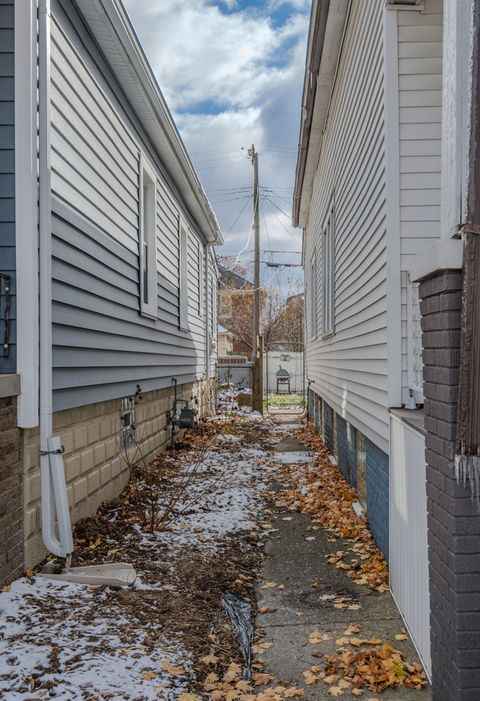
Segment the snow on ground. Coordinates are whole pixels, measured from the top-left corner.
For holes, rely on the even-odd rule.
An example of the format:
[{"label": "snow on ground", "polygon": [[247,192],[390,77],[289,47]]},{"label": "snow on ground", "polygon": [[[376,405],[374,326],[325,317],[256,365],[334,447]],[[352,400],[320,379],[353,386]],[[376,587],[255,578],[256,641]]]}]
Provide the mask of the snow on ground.
[{"label": "snow on ground", "polygon": [[[187,687],[190,659],[178,640],[156,639],[154,646],[149,641],[149,628],[138,624],[139,617],[126,607],[124,616],[118,614],[118,607],[109,606],[110,589],[63,583],[35,576],[20,579],[0,595],[0,698],[5,701],[27,701],[55,698],[67,701],[101,700],[122,701],[161,699],[172,701]],[[162,551],[179,552],[190,546],[214,550],[231,534],[250,530],[261,517],[263,507],[262,492],[266,490],[272,463],[272,452],[242,445],[242,436],[224,432],[217,436],[198,467],[198,477],[189,485],[188,492],[178,506],[180,513],[185,507],[173,529],[167,532],[144,533],[137,524],[132,524],[131,532],[123,537],[126,543],[133,543],[153,560],[159,559]],[[154,594],[162,591],[162,582],[144,582],[141,570],[133,590]]]},{"label": "snow on ground", "polygon": [[[128,701],[138,697],[146,700],[163,698],[176,699],[188,680],[168,674],[164,667],[189,668],[188,654],[165,641],[164,648],[148,651],[140,644],[130,644],[122,641],[122,633],[129,620],[97,615],[103,601],[98,589],[34,577],[31,581],[24,577],[13,584],[9,592],[3,592],[0,597],[0,698],[6,701],[21,701],[50,698],[49,685],[54,691],[54,699],[71,700],[102,697],[111,701]],[[41,674],[42,688],[38,689],[36,679]]]}]

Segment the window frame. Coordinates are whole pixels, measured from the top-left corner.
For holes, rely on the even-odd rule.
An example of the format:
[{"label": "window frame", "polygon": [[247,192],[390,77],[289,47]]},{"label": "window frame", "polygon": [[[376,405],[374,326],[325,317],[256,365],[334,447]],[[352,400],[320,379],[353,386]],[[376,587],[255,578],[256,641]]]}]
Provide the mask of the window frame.
[{"label": "window frame", "polygon": [[[412,392],[413,397],[416,404],[424,404],[423,381],[422,335],[419,290],[419,283],[415,283],[410,280],[410,275],[408,275],[406,290],[407,294],[407,374],[408,390]],[[421,365],[421,370],[417,368],[419,360]],[[415,382],[417,378],[420,382]]]},{"label": "window frame", "polygon": [[330,205],[322,227],[322,337],[327,338],[335,334],[335,216],[333,200]]},{"label": "window frame", "polygon": [[316,338],[318,334],[318,299],[317,279],[318,272],[316,248],[313,252],[310,262],[310,295],[309,293],[310,301],[310,323],[309,334],[311,338]]},{"label": "window frame", "polygon": [[188,250],[189,228],[186,220],[184,216],[180,213],[178,224],[178,234],[179,256],[178,260],[179,270],[179,329],[183,331],[188,331],[189,326],[188,321],[189,299],[188,298]]},{"label": "window frame", "polygon": [[198,239],[198,283],[199,289],[198,310],[199,316],[202,320],[205,315],[206,280],[205,269],[206,269],[205,262],[205,254],[206,250],[202,241]]},{"label": "window frame", "polygon": [[[157,179],[155,171],[142,154],[140,160],[139,207],[139,267],[140,289],[140,315],[155,319],[158,317],[158,285],[157,276],[158,272],[157,253],[156,218],[157,206]],[[148,191],[146,192],[146,180]]]}]

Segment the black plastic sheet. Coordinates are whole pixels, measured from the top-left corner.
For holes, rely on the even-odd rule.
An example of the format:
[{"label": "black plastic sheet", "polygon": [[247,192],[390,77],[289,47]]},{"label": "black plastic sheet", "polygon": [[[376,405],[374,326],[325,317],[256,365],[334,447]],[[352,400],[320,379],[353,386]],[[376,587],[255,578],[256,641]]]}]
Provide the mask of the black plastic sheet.
[{"label": "black plastic sheet", "polygon": [[254,629],[251,621],[252,611],[251,604],[244,598],[238,595],[226,591],[222,599],[222,606],[228,617],[234,630],[236,638],[242,650],[245,661],[243,672],[243,679],[250,681],[252,677],[251,667],[252,657],[252,647],[254,635]]}]

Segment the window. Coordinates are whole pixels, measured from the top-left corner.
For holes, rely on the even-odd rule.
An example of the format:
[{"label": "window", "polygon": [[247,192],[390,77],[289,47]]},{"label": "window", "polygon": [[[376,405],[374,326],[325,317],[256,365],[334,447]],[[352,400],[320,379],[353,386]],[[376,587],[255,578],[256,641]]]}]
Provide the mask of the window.
[{"label": "window", "polygon": [[317,265],[316,252],[314,252],[311,262],[310,271],[310,336],[314,338],[317,334]]},{"label": "window", "polygon": [[149,168],[143,159],[141,159],[140,208],[140,308],[142,315],[156,317],[158,304],[157,297],[157,257],[156,234],[156,180],[153,170]]},{"label": "window", "polygon": [[407,357],[408,387],[410,394],[413,399],[415,404],[419,403],[423,403],[423,368],[421,318],[419,294],[419,284],[408,281],[407,286]]},{"label": "window", "polygon": [[334,333],[334,291],[335,287],[334,272],[334,245],[335,241],[334,212],[332,205],[325,221],[322,232],[322,264],[323,268],[322,283],[322,331],[324,336],[329,335]]},{"label": "window", "polygon": [[188,228],[184,219],[180,216],[179,223],[179,328],[182,330],[188,330]]},{"label": "window", "polygon": [[198,243],[198,312],[200,317],[203,317],[204,313],[205,301],[205,293],[206,289],[205,280],[205,263],[204,258],[205,252],[203,244],[199,241]]}]

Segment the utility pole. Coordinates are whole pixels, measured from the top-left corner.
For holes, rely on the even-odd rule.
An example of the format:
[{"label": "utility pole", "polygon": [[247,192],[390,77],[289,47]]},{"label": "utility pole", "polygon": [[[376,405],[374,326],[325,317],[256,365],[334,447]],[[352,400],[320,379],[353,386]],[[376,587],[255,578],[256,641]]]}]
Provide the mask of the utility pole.
[{"label": "utility pole", "polygon": [[254,288],[253,311],[252,348],[252,358],[254,361],[253,384],[253,409],[263,413],[263,394],[262,390],[263,382],[263,353],[259,353],[260,325],[260,236],[259,213],[259,188],[258,165],[258,155],[253,144],[248,152],[250,158],[251,158],[254,171],[253,196],[254,218]]}]

